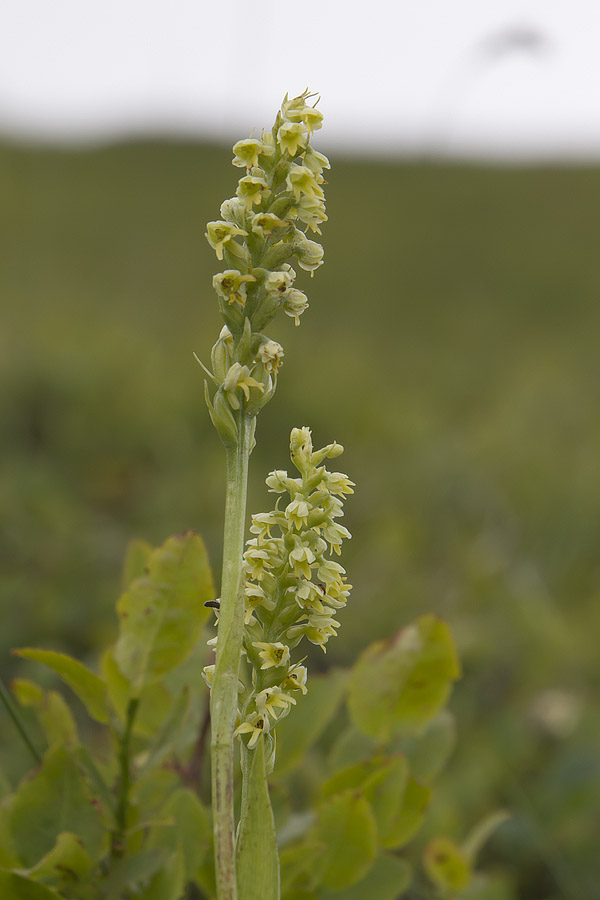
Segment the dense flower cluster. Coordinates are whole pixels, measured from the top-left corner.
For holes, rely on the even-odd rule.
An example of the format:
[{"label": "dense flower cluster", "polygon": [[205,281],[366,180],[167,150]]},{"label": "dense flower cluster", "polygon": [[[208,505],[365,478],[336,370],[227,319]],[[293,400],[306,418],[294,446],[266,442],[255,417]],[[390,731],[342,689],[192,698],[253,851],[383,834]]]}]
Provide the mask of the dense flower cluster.
[{"label": "dense flower cluster", "polygon": [[242,408],[252,418],[272,396],[284,353],[282,347],[262,333],[280,310],[292,318],[297,326],[308,305],[306,294],[294,286],[297,273],[290,262],[313,274],[323,263],[323,247],[307,236],[307,232],[320,235],[320,224],[326,221],[323,170],[330,168],[327,158],[309,145],[313,131],[321,127],[322,113],[310,101],[315,96],[306,91],[296,98],[285,98],[272,130],[237,142],[233,148],[235,166],[245,170],[239,180],[235,196],[223,202],[220,209],[221,219],[207,223],[206,239],[226,268],[214,276],[213,284],[225,326],[212,352],[212,371],[203,366],[215,389],[210,390],[207,383],[206,398],[212,420],[226,444],[236,443],[237,435],[236,413]]},{"label": "dense flower cluster", "polygon": [[[269,734],[278,719],[286,715],[297,701],[295,695],[306,693],[307,671],[301,661],[292,662],[291,653],[304,637],[325,651],[327,642],[339,626],[335,613],[346,604],[351,587],[345,580],[345,569],[330,555],[339,556],[343,540],[351,536],[347,529],[335,521],[343,515],[343,497],[353,493],[353,483],[342,473],[328,471],[322,463],[341,455],[343,448],[335,442],[319,450],[313,450],[310,430],[305,427],[291,431],[291,458],[301,477],[292,478],[282,469],[271,473],[265,481],[271,492],[288,496],[289,502],[278,501],[272,511],[252,516],[251,534],[244,557],[245,580],[245,616],[244,649],[252,674],[251,685],[241,690],[240,722],[236,733],[250,735],[247,746],[252,750],[261,734]],[[210,683],[212,670],[209,666],[205,676]]]}]

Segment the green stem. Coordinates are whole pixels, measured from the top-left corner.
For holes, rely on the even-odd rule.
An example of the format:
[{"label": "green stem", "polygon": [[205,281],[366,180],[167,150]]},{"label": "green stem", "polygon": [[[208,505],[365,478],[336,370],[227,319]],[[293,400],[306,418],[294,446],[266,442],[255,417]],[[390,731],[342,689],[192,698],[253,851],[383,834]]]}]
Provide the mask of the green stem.
[{"label": "green stem", "polygon": [[132,729],[139,704],[139,697],[129,700],[125,728],[122,736],[119,756],[120,768],[119,788],[116,815],[116,826],[112,840],[111,855],[115,858],[122,856],[125,849],[125,839],[131,782],[130,751]]},{"label": "green stem", "polygon": [[227,474],[223,562],[216,662],[211,697],[211,727],[212,796],[217,900],[237,900],[233,772],[234,762],[233,736],[238,704],[238,676],[242,646],[244,606],[241,588],[242,559],[244,544],[248,467],[250,448],[253,435],[253,421],[240,410],[238,417],[238,444],[227,448]]},{"label": "green stem", "polygon": [[14,705],[9,693],[0,679],[0,698],[24,742],[28,748],[37,764],[41,764],[42,758],[29,736],[18,711]]}]

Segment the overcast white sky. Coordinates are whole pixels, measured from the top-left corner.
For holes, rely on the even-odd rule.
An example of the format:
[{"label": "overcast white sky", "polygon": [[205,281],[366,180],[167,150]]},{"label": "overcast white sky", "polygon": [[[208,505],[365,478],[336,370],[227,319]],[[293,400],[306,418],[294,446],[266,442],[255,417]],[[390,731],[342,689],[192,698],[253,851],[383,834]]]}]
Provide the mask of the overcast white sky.
[{"label": "overcast white sky", "polygon": [[327,124],[319,145],[388,152],[418,150],[479,154],[600,156],[600,0],[295,0],[0,0],[0,132],[29,138],[94,140],[141,133],[176,133],[231,137],[269,124],[284,92],[297,93],[307,86],[320,91]]}]

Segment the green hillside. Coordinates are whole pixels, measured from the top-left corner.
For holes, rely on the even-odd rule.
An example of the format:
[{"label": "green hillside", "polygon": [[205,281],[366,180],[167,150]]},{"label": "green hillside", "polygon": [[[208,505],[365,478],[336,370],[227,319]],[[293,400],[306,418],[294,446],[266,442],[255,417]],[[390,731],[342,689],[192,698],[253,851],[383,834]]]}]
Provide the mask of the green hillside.
[{"label": "green hillside", "polygon": [[[465,672],[453,700],[460,738],[434,814],[438,826],[462,837],[477,818],[502,805],[515,814],[490,845],[487,862],[506,871],[506,892],[489,900],[591,900],[596,889],[596,838],[600,826],[599,687],[600,581],[600,370],[599,366],[600,286],[596,231],[600,201],[600,169],[503,168],[339,160],[332,158],[325,237],[326,264],[306,286],[311,304],[300,329],[284,325],[275,335],[287,353],[277,396],[259,420],[259,441],[251,466],[250,508],[256,512],[267,503],[263,479],[269,469],[286,465],[289,428],[309,424],[319,445],[335,438],[346,446],[345,467],[358,486],[346,522],[354,536],[346,564],[355,587],[338,642],[318,664],[345,663],[373,638],[391,633],[418,612],[434,611],[451,621],[460,646]],[[222,523],[223,460],[203,403],[203,376],[191,353],[207,358],[220,326],[211,281],[216,261],[202,234],[239,177],[225,148],[149,142],[83,152],[0,146],[0,374],[0,509],[1,667],[7,677],[17,671],[9,647],[35,643],[89,657],[114,632],[113,607],[125,545],[133,535],[156,541],[190,528],[203,532],[217,570]],[[21,762],[5,752],[7,771],[16,778]]]}]

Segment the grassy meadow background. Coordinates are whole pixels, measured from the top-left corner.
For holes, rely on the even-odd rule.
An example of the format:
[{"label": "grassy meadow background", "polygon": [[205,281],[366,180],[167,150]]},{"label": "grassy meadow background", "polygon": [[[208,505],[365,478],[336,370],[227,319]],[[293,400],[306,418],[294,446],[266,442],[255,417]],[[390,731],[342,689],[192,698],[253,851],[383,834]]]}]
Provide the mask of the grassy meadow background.
[{"label": "grassy meadow background", "polygon": [[[343,467],[358,484],[345,521],[354,535],[345,561],[354,589],[339,638],[312,665],[348,664],[370,640],[390,634],[420,612],[434,611],[452,623],[465,669],[450,705],[457,716],[458,743],[431,814],[439,826],[460,840],[480,816],[504,806],[514,815],[492,840],[481,862],[503,882],[490,900],[593,900],[598,883],[597,840],[600,829],[600,555],[600,365],[600,270],[597,247],[600,200],[600,170],[593,168],[508,168],[334,160],[328,191],[329,222],[323,232],[327,263],[312,280],[301,274],[311,305],[297,330],[289,319],[271,330],[287,352],[277,397],[258,418],[258,445],[251,461],[250,511],[262,511],[270,501],[262,480],[270,469],[286,467],[288,432],[295,425],[310,425],[319,444],[335,439],[347,446]],[[189,528],[202,532],[218,572],[222,526],[223,458],[203,402],[203,376],[191,352],[207,360],[221,325],[210,280],[218,265],[202,234],[239,177],[227,148],[155,142],[76,152],[0,145],[0,375],[0,603],[0,668],[6,679],[27,671],[8,649],[31,644],[72,652],[91,663],[115,631],[114,607],[126,543],[135,535],[154,542]],[[7,781],[21,777],[28,764],[5,717],[0,716],[1,761]]]}]

